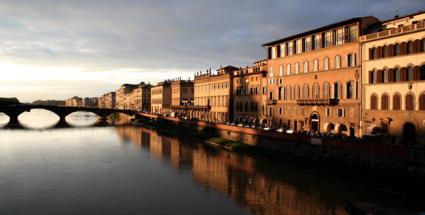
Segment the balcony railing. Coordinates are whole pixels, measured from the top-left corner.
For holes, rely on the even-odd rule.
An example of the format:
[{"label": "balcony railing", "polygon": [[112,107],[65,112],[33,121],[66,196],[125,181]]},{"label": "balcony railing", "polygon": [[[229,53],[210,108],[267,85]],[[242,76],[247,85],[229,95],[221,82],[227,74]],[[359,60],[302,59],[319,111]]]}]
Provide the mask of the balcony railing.
[{"label": "balcony railing", "polygon": [[277,100],[275,99],[267,99],[266,103],[268,104],[266,105],[276,105],[277,104]]},{"label": "balcony railing", "polygon": [[306,106],[307,105],[317,106],[324,105],[337,105],[339,101],[339,99],[297,99],[296,101],[298,105]]},{"label": "balcony railing", "polygon": [[397,28],[388,29],[383,31],[370,34],[364,35],[360,37],[360,42],[365,42],[369,40],[379,39],[391,36],[405,33],[410,32],[416,31],[425,28],[425,21],[419,21],[416,23],[411,25],[399,27]]}]

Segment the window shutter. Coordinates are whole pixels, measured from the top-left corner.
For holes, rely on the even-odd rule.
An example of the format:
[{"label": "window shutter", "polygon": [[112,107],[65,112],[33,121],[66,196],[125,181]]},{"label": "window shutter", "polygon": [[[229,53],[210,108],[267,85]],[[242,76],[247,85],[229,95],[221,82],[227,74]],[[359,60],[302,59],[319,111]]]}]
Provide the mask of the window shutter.
[{"label": "window shutter", "polygon": [[406,72],[407,74],[407,70],[404,66],[402,69],[401,67],[401,76],[400,74],[401,77],[400,78],[402,82],[407,80],[407,76]]},{"label": "window shutter", "polygon": [[402,44],[401,42],[400,49],[400,53],[401,55],[405,55],[406,53],[407,45],[404,41]]},{"label": "window shutter", "polygon": [[394,56],[394,45],[392,44],[391,43],[388,47],[388,56],[390,57]]},{"label": "window shutter", "polygon": [[377,83],[382,83],[383,82],[382,79],[382,73],[383,71],[382,70],[378,70],[377,73]]},{"label": "window shutter", "polygon": [[388,82],[393,82],[393,79],[395,70],[393,69],[389,69],[388,72]]},{"label": "window shutter", "polygon": [[369,60],[372,60],[373,58],[373,49],[371,48],[369,48]]},{"label": "window shutter", "polygon": [[377,49],[377,54],[376,58],[378,59],[382,57],[382,48],[380,47],[375,48]]},{"label": "window shutter", "polygon": [[373,71],[369,71],[369,84],[370,84],[374,83],[372,82],[373,76]]},{"label": "window shutter", "polygon": [[414,41],[413,44],[413,53],[417,53],[420,52],[420,40],[418,39]]},{"label": "window shutter", "polygon": [[420,80],[420,68],[419,66],[415,66],[413,69],[413,80]]}]

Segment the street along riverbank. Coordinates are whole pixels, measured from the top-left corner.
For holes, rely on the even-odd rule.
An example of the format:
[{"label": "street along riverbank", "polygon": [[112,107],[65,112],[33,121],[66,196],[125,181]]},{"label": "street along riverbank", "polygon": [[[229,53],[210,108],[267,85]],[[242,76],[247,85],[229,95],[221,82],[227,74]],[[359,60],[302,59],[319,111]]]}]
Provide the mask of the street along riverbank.
[{"label": "street along riverbank", "polygon": [[362,184],[371,188],[399,194],[413,202],[422,201],[416,197],[425,191],[425,186],[423,182],[425,178],[425,150],[420,147],[415,147],[369,143],[357,143],[342,139],[328,139],[278,133],[221,124],[217,124],[151,115],[144,115],[142,122],[166,132],[181,134],[202,140],[207,143],[218,145],[224,148],[245,153],[254,154],[275,161],[293,165],[304,168],[308,168],[321,173],[335,175],[343,179]]}]

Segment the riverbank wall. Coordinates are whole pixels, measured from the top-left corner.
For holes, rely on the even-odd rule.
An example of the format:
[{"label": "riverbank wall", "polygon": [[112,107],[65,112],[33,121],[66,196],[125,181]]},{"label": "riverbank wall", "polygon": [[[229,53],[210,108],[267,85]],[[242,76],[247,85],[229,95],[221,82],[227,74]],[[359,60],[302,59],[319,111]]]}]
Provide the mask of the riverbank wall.
[{"label": "riverbank wall", "polygon": [[261,155],[267,158],[275,159],[301,166],[315,169],[319,171],[333,172],[344,177],[358,181],[364,181],[372,186],[381,187],[384,189],[405,190],[425,190],[425,148],[418,146],[389,145],[374,143],[359,142],[355,140],[345,139],[332,139],[313,137],[302,135],[289,134],[221,124],[210,123],[201,121],[197,121],[143,114],[146,119],[155,119],[154,126],[160,127],[180,133],[205,138],[219,137],[225,139],[242,143],[246,145],[242,151]]}]

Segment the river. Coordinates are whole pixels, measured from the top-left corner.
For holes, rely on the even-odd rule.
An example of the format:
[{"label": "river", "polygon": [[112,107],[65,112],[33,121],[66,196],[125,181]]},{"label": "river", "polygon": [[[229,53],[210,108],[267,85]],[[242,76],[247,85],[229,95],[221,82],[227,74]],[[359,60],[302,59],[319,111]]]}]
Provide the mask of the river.
[{"label": "river", "polygon": [[[319,174],[311,171],[274,163],[263,159],[219,149],[194,141],[189,137],[172,135],[147,128],[131,126],[105,127],[86,127],[96,122],[96,115],[80,112],[67,117],[67,121],[75,127],[65,128],[40,129],[54,125],[60,119],[48,111],[34,110],[19,117],[20,122],[30,129],[0,129],[0,214],[339,214],[348,214],[344,206],[345,201],[360,201],[383,205],[403,205],[402,201],[397,197],[384,192],[373,191],[331,176]],[[0,125],[7,123],[7,116],[0,114]]]}]

